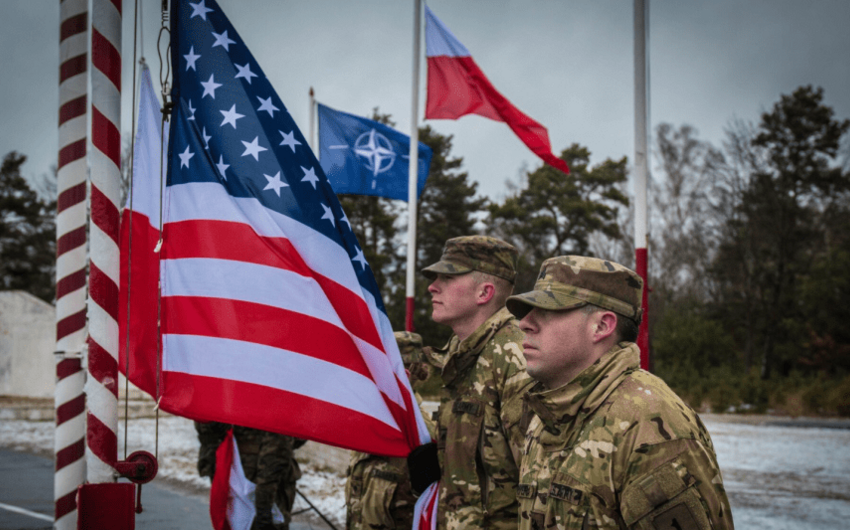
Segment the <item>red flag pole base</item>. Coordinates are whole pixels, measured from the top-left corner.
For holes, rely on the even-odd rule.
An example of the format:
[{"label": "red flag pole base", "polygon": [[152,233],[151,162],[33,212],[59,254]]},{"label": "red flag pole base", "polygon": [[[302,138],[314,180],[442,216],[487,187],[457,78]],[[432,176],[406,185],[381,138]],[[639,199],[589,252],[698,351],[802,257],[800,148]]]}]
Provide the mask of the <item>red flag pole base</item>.
[{"label": "red flag pole base", "polygon": [[650,371],[650,348],[648,332],[648,294],[649,290],[648,279],[648,256],[646,248],[639,248],[635,250],[636,264],[636,273],[644,280],[644,289],[642,295],[641,307],[643,311],[642,320],[639,329],[637,344],[640,350],[640,365],[642,369]]},{"label": "red flag pole base", "polygon": [[409,332],[414,332],[413,314],[414,312],[414,297],[406,297],[406,311],[405,326],[405,330]]},{"label": "red flag pole base", "polygon": [[135,530],[135,516],[134,512],[135,502],[134,496],[135,484],[131,483],[100,483],[96,484],[84,484],[78,487],[77,500],[78,513],[77,530],[100,529],[123,530]]}]

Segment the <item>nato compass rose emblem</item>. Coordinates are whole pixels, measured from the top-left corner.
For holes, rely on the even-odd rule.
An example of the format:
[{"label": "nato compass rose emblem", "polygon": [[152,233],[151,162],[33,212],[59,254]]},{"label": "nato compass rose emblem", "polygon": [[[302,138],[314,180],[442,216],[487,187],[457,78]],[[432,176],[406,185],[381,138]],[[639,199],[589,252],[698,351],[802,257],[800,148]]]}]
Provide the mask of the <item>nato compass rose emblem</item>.
[{"label": "nato compass rose emblem", "polygon": [[383,135],[379,133],[374,129],[360,135],[355,142],[354,151],[358,158],[362,158],[365,166],[373,175],[372,187],[374,190],[376,184],[374,179],[381,173],[388,171],[393,165],[397,156],[393,150],[390,141]]}]

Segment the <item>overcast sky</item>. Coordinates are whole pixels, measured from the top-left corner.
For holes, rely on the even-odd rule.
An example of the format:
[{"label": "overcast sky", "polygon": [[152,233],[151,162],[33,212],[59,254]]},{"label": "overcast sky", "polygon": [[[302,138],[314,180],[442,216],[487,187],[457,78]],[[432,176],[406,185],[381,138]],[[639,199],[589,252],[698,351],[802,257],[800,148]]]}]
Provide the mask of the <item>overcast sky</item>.
[{"label": "overcast sky", "polygon": [[[692,124],[702,138],[719,144],[726,124],[735,117],[754,121],[781,96],[806,83],[824,87],[826,100],[840,118],[850,117],[850,1],[836,0],[650,0],[651,123]],[[576,141],[592,150],[592,163],[623,156],[634,157],[633,72],[633,3],[626,0],[431,0],[427,3],[465,46],[496,88],[521,110],[547,127],[555,154]],[[411,103],[413,0],[220,0],[220,4],[306,135],[309,87],[315,87],[319,103],[354,114],[369,115],[374,107],[392,115],[400,130],[410,132]],[[29,178],[48,173],[57,157],[59,0],[3,0],[0,4],[0,118],[0,156],[14,149],[30,157],[23,171]],[[464,158],[464,166],[484,194],[498,200],[503,194],[505,179],[515,179],[522,168],[536,169],[541,163],[504,124],[469,115],[457,121],[428,121],[438,132],[455,136],[453,154]],[[130,133],[134,3],[124,0],[124,111],[120,130]],[[155,44],[160,25],[159,0],[145,0],[142,12],[144,53],[158,88],[159,65]],[[420,81],[420,122],[425,99],[424,42]]]}]

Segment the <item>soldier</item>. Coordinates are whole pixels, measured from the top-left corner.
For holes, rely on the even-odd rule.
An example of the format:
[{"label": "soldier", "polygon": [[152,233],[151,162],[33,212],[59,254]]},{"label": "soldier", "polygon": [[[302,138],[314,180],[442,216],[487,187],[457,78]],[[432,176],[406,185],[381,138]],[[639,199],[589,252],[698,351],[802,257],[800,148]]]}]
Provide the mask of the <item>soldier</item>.
[{"label": "soldier", "polygon": [[[530,384],[520,346],[522,336],[517,322],[503,306],[512,291],[516,275],[517,249],[503,241],[488,236],[466,236],[447,240],[441,260],[424,269],[422,273],[434,281],[428,288],[432,298],[432,320],[450,327],[454,333],[445,348],[432,350],[442,366],[443,394],[437,414],[437,445],[428,444],[415,449],[408,459],[413,485],[418,492],[432,479],[441,479],[438,512],[438,528],[455,530],[463,528],[517,528],[516,486],[518,482],[520,450],[524,433],[519,424],[522,411],[521,395]],[[435,469],[437,476],[429,476],[423,470]],[[439,467],[433,463],[438,458]]]},{"label": "soldier", "polygon": [[[295,497],[295,483],[301,476],[300,469],[293,455],[296,438],[279,434],[246,427],[234,426],[234,435],[238,444],[240,459],[246,478],[256,484],[255,497],[256,514],[251,530],[286,530],[291,522],[291,512]],[[284,518],[284,525],[273,525],[273,507],[276,502]]]},{"label": "soldier", "polygon": [[[268,529],[285,530],[291,521],[291,514],[296,492],[296,482],[301,476],[301,472],[292,450],[303,445],[303,440],[261,430],[215,422],[194,422],[201,444],[199,452],[198,465],[199,474],[213,479],[215,472],[216,450],[224,439],[228,430],[232,427],[238,444],[240,459],[246,478],[256,484],[255,497],[256,516],[251,530],[264,530]],[[274,526],[272,512],[274,503],[276,503],[286,522],[282,525]]]},{"label": "soldier", "polygon": [[524,334],[523,347],[529,375],[537,381],[524,400],[534,413],[523,454],[518,494],[520,505],[519,529],[635,528],[640,529],[733,529],[733,521],[711,439],[700,419],[662,380],[639,368],[639,351],[634,342],[641,317],[642,280],[632,271],[611,261],[566,255],[544,261],[533,291],[508,298],[507,307],[520,321]]},{"label": "soldier", "polygon": [[[416,498],[412,491],[405,458],[401,457],[388,457],[353,451],[348,468],[345,495],[347,512],[346,517],[346,529],[351,530],[410,530],[413,523],[413,515]],[[414,388],[427,377],[428,372],[422,352],[422,339],[418,334],[407,332],[394,332],[404,365],[410,372],[410,382]]]}]

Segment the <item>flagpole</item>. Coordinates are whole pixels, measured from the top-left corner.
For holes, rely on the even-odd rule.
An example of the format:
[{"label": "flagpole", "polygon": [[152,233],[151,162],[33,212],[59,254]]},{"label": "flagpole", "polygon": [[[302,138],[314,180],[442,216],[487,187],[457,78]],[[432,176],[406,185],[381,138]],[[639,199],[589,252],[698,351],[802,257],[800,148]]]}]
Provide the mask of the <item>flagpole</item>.
[{"label": "flagpole", "polygon": [[315,93],[313,87],[310,87],[309,94],[309,116],[308,139],[310,147],[318,159],[319,154],[316,148],[317,147],[315,139],[316,117],[316,104]]},{"label": "flagpole", "polygon": [[636,271],[644,281],[642,300],[643,315],[639,331],[638,340],[641,368],[650,370],[650,349],[648,333],[648,253],[647,249],[648,237],[647,187],[648,175],[647,117],[648,85],[646,46],[649,6],[649,0],[634,0],[634,55],[635,83],[635,215],[634,235]]},{"label": "flagpole", "polygon": [[418,162],[418,116],[419,76],[421,17],[421,0],[414,0],[414,24],[412,90],[410,147],[409,156],[408,216],[408,233],[406,291],[406,308],[405,329],[409,331],[414,331],[413,319],[415,288],[415,283],[414,279],[416,258],[417,202]]}]

